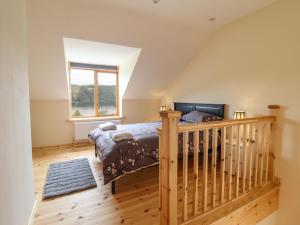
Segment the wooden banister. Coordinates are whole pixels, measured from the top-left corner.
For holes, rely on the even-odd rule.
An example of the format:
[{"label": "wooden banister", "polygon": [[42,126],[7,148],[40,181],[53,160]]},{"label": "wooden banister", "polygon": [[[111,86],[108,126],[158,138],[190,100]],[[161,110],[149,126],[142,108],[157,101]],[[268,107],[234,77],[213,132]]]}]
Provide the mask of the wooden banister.
[{"label": "wooden banister", "polygon": [[[162,128],[158,129],[159,137],[159,191],[160,199],[159,203],[160,211],[160,225],[175,225],[184,223],[209,212],[250,192],[274,181],[275,163],[277,153],[275,140],[276,138],[276,114],[279,108],[275,104],[269,107],[272,112],[270,116],[265,116],[235,120],[228,120],[195,124],[189,124],[179,125],[180,112],[172,111],[161,112],[162,122]],[[182,180],[178,189],[178,158],[180,152],[179,162],[182,166]],[[178,206],[178,196],[180,196],[179,200],[180,204]],[[193,167],[188,165],[193,162]],[[199,152],[202,157],[199,159]],[[193,161],[189,160],[193,156]],[[178,213],[178,209],[182,210]]]}]

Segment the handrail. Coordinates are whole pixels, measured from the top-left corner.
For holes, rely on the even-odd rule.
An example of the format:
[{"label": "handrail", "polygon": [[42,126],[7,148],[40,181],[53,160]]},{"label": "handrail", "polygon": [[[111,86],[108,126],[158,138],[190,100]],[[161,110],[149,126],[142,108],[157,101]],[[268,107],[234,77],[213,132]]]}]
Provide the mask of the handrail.
[{"label": "handrail", "polygon": [[199,130],[210,129],[222,127],[237,125],[241,125],[246,123],[248,124],[262,122],[274,122],[276,121],[276,117],[274,116],[262,116],[260,117],[256,117],[243,119],[235,120],[234,119],[219,121],[212,122],[208,122],[196,124],[185,124],[179,125],[178,131],[181,132]]},{"label": "handrail", "polygon": [[[218,127],[225,127],[235,125],[241,125],[245,123],[256,123],[266,121],[272,122],[276,122],[276,116],[260,116],[258,117],[254,117],[236,120],[235,119],[231,119],[219,121],[209,122],[194,124],[179,124],[178,131],[181,132],[199,130],[210,129]],[[162,128],[157,128],[158,133],[160,133],[162,132]]]}]

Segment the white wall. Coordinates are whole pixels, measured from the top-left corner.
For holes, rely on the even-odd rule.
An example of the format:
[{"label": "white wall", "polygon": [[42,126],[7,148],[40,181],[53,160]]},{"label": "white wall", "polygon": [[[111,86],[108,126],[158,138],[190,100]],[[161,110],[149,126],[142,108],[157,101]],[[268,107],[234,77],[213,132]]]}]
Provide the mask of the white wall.
[{"label": "white wall", "polygon": [[282,186],[280,194],[280,204],[278,213],[273,214],[271,218],[261,224],[292,225],[299,225],[300,194],[299,196],[300,184],[300,106],[299,102],[300,96],[299,86],[300,82],[300,4],[299,0],[279,1],[273,5],[226,26],[215,33],[202,50],[191,62],[185,70],[171,86],[165,101],[170,102],[174,100],[179,101],[218,103],[228,104],[230,117],[235,110],[245,110],[249,115],[262,114],[268,113],[267,104],[278,104],[282,106],[280,125],[282,134],[279,155],[278,174],[282,179]]},{"label": "white wall", "polygon": [[26,29],[25,24],[26,20],[25,15],[25,0],[2,0],[0,10],[0,103],[1,107],[0,114],[0,178],[0,225],[23,225],[27,224],[34,201],[33,186],[31,145],[30,134],[29,96],[28,85],[27,58],[25,32]]}]

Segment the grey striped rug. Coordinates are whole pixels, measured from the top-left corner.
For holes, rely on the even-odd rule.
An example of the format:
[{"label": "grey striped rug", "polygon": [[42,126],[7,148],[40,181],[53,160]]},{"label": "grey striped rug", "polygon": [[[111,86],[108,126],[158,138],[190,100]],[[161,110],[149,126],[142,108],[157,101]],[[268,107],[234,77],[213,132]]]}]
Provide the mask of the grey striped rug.
[{"label": "grey striped rug", "polygon": [[53,197],[70,193],[90,188],[98,186],[97,185],[93,175],[89,162],[87,158],[81,158],[83,159],[78,159],[50,164],[48,171],[46,182],[45,187],[44,185],[43,199],[47,199]]}]

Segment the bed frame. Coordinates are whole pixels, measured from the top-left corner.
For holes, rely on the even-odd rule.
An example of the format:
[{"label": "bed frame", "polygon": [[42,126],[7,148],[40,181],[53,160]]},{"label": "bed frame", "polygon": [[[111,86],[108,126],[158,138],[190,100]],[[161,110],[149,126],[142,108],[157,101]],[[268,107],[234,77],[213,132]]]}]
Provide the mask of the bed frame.
[{"label": "bed frame", "polygon": [[[222,118],[224,118],[225,106],[225,104],[217,104],[189,103],[174,102],[174,109],[175,111],[179,111],[184,115],[192,111],[197,111],[204,112],[216,115]],[[111,183],[111,193],[114,194],[115,194],[116,190],[116,184],[114,179]],[[98,154],[97,151],[97,146],[95,143],[95,156],[96,158]]]}]

